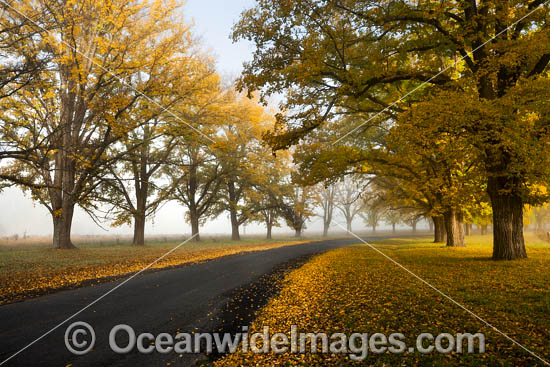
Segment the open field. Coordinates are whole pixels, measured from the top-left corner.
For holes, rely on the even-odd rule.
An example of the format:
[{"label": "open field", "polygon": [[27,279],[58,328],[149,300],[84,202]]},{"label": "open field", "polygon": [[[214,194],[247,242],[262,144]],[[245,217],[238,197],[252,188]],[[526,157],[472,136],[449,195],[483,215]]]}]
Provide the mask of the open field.
[{"label": "open field", "polygon": [[[167,237],[149,243],[144,247],[116,244],[116,240],[108,239],[88,243],[75,241],[80,247],[76,250],[56,250],[47,247],[47,243],[30,243],[19,246],[0,246],[0,304],[46,293],[59,289],[77,286],[81,284],[91,284],[104,281],[106,277],[116,277],[141,270],[161,256],[178,245],[182,241]],[[315,238],[299,240],[292,238],[278,238],[271,240],[255,237],[249,237],[237,242],[220,237],[211,237],[199,242],[188,242],[152,267],[156,269],[204,261],[241,252],[255,251],[308,242]]]},{"label": "open field", "polygon": [[[270,336],[279,331],[289,335],[291,325],[297,325],[299,332],[351,333],[404,333],[407,346],[415,345],[416,337],[421,333],[484,333],[486,338],[486,354],[445,354],[434,353],[423,355],[418,352],[398,354],[369,354],[364,362],[351,362],[345,354],[237,354],[228,356],[216,362],[216,366],[255,365],[319,365],[332,366],[352,364],[386,366],[409,365],[424,366],[534,366],[543,364],[535,358],[365,245],[358,245],[332,251],[314,258],[302,267],[290,273],[284,280],[281,293],[260,310],[250,332],[261,332],[264,326],[270,326]],[[382,240],[375,243],[378,248],[413,272],[546,360],[550,359],[550,287],[550,245],[528,234],[528,260],[497,262],[490,259],[492,252],[490,236],[468,236],[468,248],[446,248],[440,244],[433,244],[424,239],[404,239]]]}]

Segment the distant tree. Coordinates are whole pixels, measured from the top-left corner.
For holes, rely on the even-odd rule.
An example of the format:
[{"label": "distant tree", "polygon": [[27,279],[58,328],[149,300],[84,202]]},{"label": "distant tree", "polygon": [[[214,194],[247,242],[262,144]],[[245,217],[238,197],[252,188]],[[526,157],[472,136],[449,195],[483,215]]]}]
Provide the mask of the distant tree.
[{"label": "distant tree", "polygon": [[396,225],[397,225],[402,222],[403,218],[402,214],[397,210],[389,208],[385,213],[384,218],[384,219],[386,223],[391,225],[392,227],[392,233],[396,233]]},{"label": "distant tree", "polygon": [[422,219],[422,214],[412,213],[407,213],[405,216],[404,221],[407,225],[411,226],[413,234],[417,232],[417,225]]},{"label": "distant tree", "polygon": [[284,189],[282,197],[277,201],[279,204],[279,209],[288,226],[295,230],[295,237],[300,238],[305,227],[306,221],[315,214],[312,209],[311,191],[310,187],[289,183]]},{"label": "distant tree", "polygon": [[362,187],[350,177],[345,177],[342,181],[336,183],[336,198],[335,206],[340,210],[346,221],[346,228],[348,232],[352,232],[352,224],[353,220],[361,211],[363,209],[361,199],[361,195]]},{"label": "distant tree", "polygon": [[251,219],[266,224],[266,238],[271,240],[273,227],[280,227],[279,218],[282,218],[282,211],[285,207],[284,193],[288,191],[288,185],[286,180],[290,173],[291,157],[289,151],[279,151],[274,157],[268,149],[261,164],[257,169],[258,171],[254,188],[255,195],[248,195],[247,200],[255,207],[260,216],[256,216]]},{"label": "distant tree", "polygon": [[327,237],[328,235],[329,228],[333,218],[333,215],[336,202],[336,186],[332,184],[319,184],[313,188],[313,196],[315,205],[321,209],[321,213],[316,215],[322,218],[323,222],[323,237]]},{"label": "distant tree", "polygon": [[371,192],[365,196],[362,202],[362,210],[360,214],[366,224],[371,228],[373,233],[377,231],[375,230],[383,219],[386,210],[383,206],[383,203],[377,195]]}]

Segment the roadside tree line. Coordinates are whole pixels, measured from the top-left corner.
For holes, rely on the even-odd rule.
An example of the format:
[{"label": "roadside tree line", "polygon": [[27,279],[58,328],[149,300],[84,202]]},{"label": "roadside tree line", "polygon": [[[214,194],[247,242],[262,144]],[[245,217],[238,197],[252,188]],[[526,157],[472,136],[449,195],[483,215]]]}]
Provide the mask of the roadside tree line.
[{"label": "roadside tree line", "polygon": [[527,206],[537,206],[549,201],[550,157],[550,82],[548,65],[550,61],[549,4],[540,0],[502,1],[453,1],[429,2],[342,0],[285,2],[266,0],[243,12],[232,33],[235,40],[246,39],[257,46],[252,62],[247,63],[238,84],[241,89],[261,91],[262,99],[277,92],[285,96],[274,129],[264,136],[275,151],[295,146],[301,181],[305,184],[329,181],[351,174],[370,176],[395,207],[413,207],[434,219],[438,242],[446,239],[447,246],[464,246],[464,222],[486,224],[490,217],[494,234],[493,259],[510,259],[526,258],[523,230],[524,211]]},{"label": "roadside tree line", "polygon": [[145,223],[167,200],[174,200],[186,207],[189,222],[197,242],[200,225],[210,218],[229,212],[233,239],[239,239],[239,227],[249,221],[265,222],[269,232],[283,219],[300,234],[305,222],[303,193],[291,183],[290,153],[280,151],[275,157],[260,139],[273,125],[274,117],[254,99],[250,99],[237,92],[216,73],[213,59],[204,52],[182,17],[181,2],[173,0],[151,1],[88,1],[82,2],[46,0],[29,1],[20,0],[0,4],[0,178],[4,185],[15,184],[48,210],[52,219],[54,248],[75,248],[70,238],[75,207],[80,207],[98,223],[110,219],[114,225],[133,224],[134,230],[133,245],[144,245]]}]

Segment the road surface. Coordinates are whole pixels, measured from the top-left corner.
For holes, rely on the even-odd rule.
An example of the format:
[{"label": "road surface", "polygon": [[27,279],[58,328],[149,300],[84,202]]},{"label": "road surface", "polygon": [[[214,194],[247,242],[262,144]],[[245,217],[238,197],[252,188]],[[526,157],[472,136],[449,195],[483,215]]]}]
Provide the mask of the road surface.
[{"label": "road surface", "polygon": [[[131,326],[137,334],[148,332],[154,335],[199,332],[207,333],[218,330],[220,321],[212,316],[235,317],[224,313],[224,309],[239,292],[246,292],[246,288],[261,282],[264,276],[296,259],[304,259],[312,255],[358,242],[352,238],[316,242],[228,256],[203,263],[139,275],[2,365],[0,366],[69,366],[75,367],[88,366],[176,366],[195,365],[197,360],[206,357],[192,353],[181,355],[172,351],[166,354],[155,352],[148,354],[139,353],[136,349],[126,354],[116,354],[109,345],[109,333],[115,325],[124,324]],[[123,281],[125,279],[98,285],[63,291],[16,303],[0,306],[0,363]],[[94,349],[79,357],[69,352],[65,344],[65,332],[68,326],[77,321],[84,321],[94,328],[96,337]],[[75,343],[91,342],[90,333],[75,335]],[[121,331],[116,342],[123,347],[128,340]]]}]

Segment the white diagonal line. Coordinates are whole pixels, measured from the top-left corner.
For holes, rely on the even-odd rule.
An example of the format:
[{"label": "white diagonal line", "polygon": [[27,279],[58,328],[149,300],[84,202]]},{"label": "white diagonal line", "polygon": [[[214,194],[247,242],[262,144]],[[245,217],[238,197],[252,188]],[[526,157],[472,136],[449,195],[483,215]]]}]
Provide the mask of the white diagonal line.
[{"label": "white diagonal line", "polygon": [[[79,54],[86,59],[91,62],[105,72],[109,74],[119,82],[145,98],[161,109],[162,112],[166,112],[174,118],[212,142],[216,142],[214,140],[192,125],[185,121],[179,116],[168,109],[150,97],[135,88],[120,77],[114,74],[114,73],[103,66],[96,61],[90,58],[65,41],[61,40],[59,41],[75,52]],[[22,17],[26,19],[45,32],[53,35],[53,32],[46,29],[30,18],[9,4],[4,0],[0,0],[3,3]]]},{"label": "white diagonal line", "polygon": [[6,359],[0,362],[0,366],[4,364],[22,352],[54,331],[70,320],[84,311],[99,301],[119,288],[164,258],[191,240],[199,234],[197,233],[191,237],[181,243],[154,261],[138,272],[134,274],[93,301],[51,329],[24,347]]},{"label": "white diagonal line", "polygon": [[[349,131],[338,139],[331,143],[332,146],[336,144],[348,136],[380,115],[385,112],[398,103],[442,74],[454,66],[455,65],[450,65],[445,68],[404,95],[400,98],[389,105],[374,115],[358,126]],[[547,0],[525,15],[518,20],[489,39],[471,51],[466,53],[466,55],[462,56],[459,60],[461,61],[483,47],[488,43],[492,41],[499,36],[531,15],[543,6],[547,4],[550,0]]]},{"label": "white diagonal line", "polygon": [[384,257],[389,260],[426,285],[465,311],[495,331],[539,360],[550,367],[550,363],[539,356],[518,342],[514,339],[498,329],[490,323],[479,316],[440,290],[420,277],[404,266],[399,263],[395,260],[387,255],[371,244],[364,240],[353,232],[347,230],[344,226],[337,222],[336,223],[337,225],[351,235],[359,240]]}]

